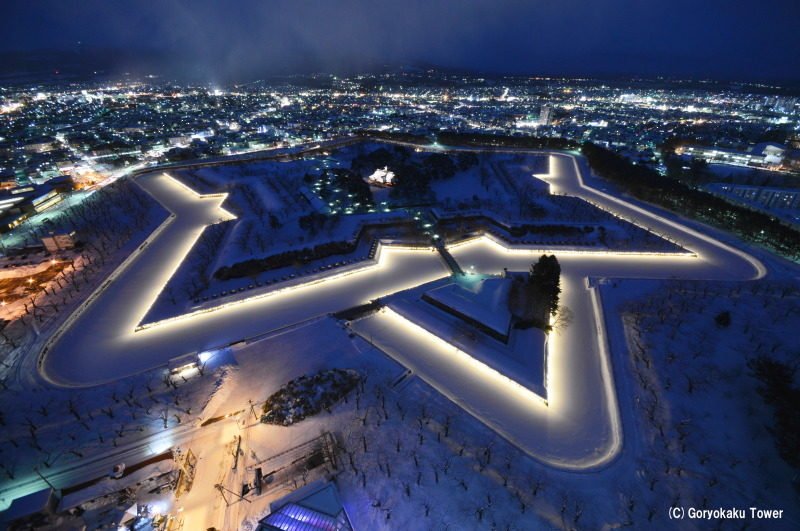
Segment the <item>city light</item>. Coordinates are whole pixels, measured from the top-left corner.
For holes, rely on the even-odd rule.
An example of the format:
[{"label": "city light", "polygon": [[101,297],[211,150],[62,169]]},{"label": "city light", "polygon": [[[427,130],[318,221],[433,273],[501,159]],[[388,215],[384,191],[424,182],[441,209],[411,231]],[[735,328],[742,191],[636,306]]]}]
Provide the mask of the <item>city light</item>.
[{"label": "city light", "polygon": [[[184,62],[193,80],[134,63],[73,73],[74,65],[94,57],[53,15],[46,27],[78,51],[42,56],[0,88],[0,348],[2,355],[0,506],[12,527],[203,529],[258,528],[283,515],[311,526],[315,503],[331,507],[332,528],[664,528],[692,524],[683,508],[790,503],[794,500],[785,440],[792,409],[791,363],[800,203],[800,97],[789,83],[746,80],[540,75],[479,74],[417,66],[368,72],[337,60],[335,68],[359,73],[327,75],[326,49],[346,57],[359,38],[315,42],[310,29],[299,40],[321,72],[277,76],[269,67],[244,81],[227,72],[278,53],[291,66],[291,46],[226,47],[224,38],[203,45],[204,61],[225,58],[225,70]],[[464,17],[481,7],[454,6],[437,38],[442,58],[464,27],[480,37]],[[274,15],[264,40],[298,21]],[[300,502],[325,481],[334,487],[305,508]],[[325,5],[313,16],[335,27],[335,8]],[[672,56],[676,65],[709,55],[701,50]],[[408,8],[392,14],[395,27],[408,25]],[[722,63],[756,64],[744,57]],[[769,401],[753,391],[773,390]],[[280,512],[291,503],[304,510]]]}]

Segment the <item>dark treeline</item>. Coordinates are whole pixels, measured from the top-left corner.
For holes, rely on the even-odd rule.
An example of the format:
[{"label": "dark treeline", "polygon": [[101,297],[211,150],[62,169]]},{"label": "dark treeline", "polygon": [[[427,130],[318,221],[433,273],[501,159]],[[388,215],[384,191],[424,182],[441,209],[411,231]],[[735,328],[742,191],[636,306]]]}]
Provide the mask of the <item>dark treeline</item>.
[{"label": "dark treeline", "polygon": [[419,135],[407,133],[372,130],[356,131],[356,136],[368,139],[382,140],[400,142],[406,142],[416,144],[428,144],[432,143],[432,138],[424,135]]},{"label": "dark treeline", "polygon": [[220,267],[214,274],[217,279],[222,280],[255,276],[266,271],[294,265],[298,267],[309,262],[337,255],[344,255],[352,253],[357,248],[357,242],[345,241],[333,241],[297,250],[292,250],[262,258],[250,259],[227,266]]},{"label": "dark treeline", "polygon": [[514,327],[521,328],[536,327],[546,331],[551,331],[550,316],[554,316],[558,313],[560,289],[560,277],[561,269],[557,259],[554,255],[542,255],[538,261],[531,265],[528,277],[514,276],[509,294],[508,303],[509,311],[518,319]]},{"label": "dark treeline", "polygon": [[[252,258],[229,265],[221,267],[215,271],[214,277],[220,280],[227,280],[237,278],[254,277],[264,272],[291,266],[299,269],[314,261],[323,259],[338,255],[347,255],[353,253],[365,239],[374,240],[378,239],[385,233],[395,234],[398,230],[411,229],[415,227],[414,223],[405,221],[389,223],[381,222],[363,225],[352,240],[332,241],[300,249],[289,250],[262,258]],[[311,219],[310,223],[314,223],[313,219],[319,219],[317,214],[311,214],[305,219]]]},{"label": "dark treeline", "polygon": [[767,214],[751,210],[745,207],[729,203],[723,199],[711,194],[691,187],[683,182],[662,177],[654,170],[645,166],[635,165],[616,153],[591,143],[585,143],[582,147],[582,152],[594,170],[601,176],[621,186],[629,193],[637,198],[733,232],[746,240],[764,245],[791,259],[800,259],[800,233]]},{"label": "dark treeline", "polygon": [[545,137],[507,136],[482,133],[439,132],[434,135],[423,135],[385,131],[375,131],[370,130],[357,132],[358,136],[380,140],[411,143],[421,145],[432,144],[434,140],[445,146],[474,146],[483,147],[490,146],[535,149],[575,149],[580,147],[580,143],[562,137]]},{"label": "dark treeline", "polygon": [[489,146],[532,149],[571,149],[579,147],[578,143],[564,138],[556,137],[521,137],[503,136],[480,133],[439,132],[436,136],[438,142],[443,145],[462,146]]},{"label": "dark treeline", "polygon": [[772,430],[779,453],[784,460],[794,467],[800,469],[800,414],[797,410],[797,405],[800,401],[800,388],[793,385],[796,369],[787,364],[765,356],[761,356],[749,362],[749,367],[754,375],[760,382],[759,393],[767,403],[773,407],[774,426]]},{"label": "dark treeline", "polygon": [[[768,214],[730,203],[721,198],[693,187],[689,184],[680,180],[665,178],[649,167],[634,164],[612,151],[591,143],[579,144],[569,139],[559,138],[515,137],[478,133],[439,132],[436,136],[438,142],[445,145],[508,147],[535,149],[571,149],[579,147],[595,171],[604,178],[614,182],[634,197],[730,231],[745,240],[763,245],[792,260],[800,260],[800,232]],[[363,135],[390,140],[429,144],[431,139],[425,136],[384,132],[364,132]]]}]

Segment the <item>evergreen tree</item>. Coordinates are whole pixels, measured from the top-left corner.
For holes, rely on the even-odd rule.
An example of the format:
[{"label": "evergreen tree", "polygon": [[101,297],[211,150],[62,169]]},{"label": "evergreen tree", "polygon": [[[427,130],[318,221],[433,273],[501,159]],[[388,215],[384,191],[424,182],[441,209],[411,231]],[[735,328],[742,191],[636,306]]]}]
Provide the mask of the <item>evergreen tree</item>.
[{"label": "evergreen tree", "polygon": [[555,315],[558,309],[560,289],[560,265],[555,255],[542,255],[536,264],[532,264],[530,271],[529,282],[533,287],[536,293],[536,297],[544,302],[549,314]]}]

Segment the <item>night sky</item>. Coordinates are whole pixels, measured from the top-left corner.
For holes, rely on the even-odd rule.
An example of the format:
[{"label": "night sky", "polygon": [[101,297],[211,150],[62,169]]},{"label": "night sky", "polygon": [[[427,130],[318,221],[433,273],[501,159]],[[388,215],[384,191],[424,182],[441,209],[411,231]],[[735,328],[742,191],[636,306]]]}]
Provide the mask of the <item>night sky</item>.
[{"label": "night sky", "polygon": [[566,75],[634,75],[753,80],[800,80],[800,47],[797,33],[800,26],[800,0],[662,0],[490,0],[405,0],[393,2],[378,0],[264,1],[72,0],[18,1],[5,3],[0,29],[0,51],[58,50],[86,55],[99,51],[116,51],[114,68],[147,67],[178,76],[184,75],[211,80],[243,80],[284,73],[334,72],[349,73],[403,65],[428,66],[501,74]]}]

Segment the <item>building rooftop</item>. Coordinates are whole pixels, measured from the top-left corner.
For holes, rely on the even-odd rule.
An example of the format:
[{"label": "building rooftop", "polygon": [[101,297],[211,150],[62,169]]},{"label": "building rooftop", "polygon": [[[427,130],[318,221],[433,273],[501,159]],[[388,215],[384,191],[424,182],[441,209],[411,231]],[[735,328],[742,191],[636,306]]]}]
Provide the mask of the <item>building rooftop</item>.
[{"label": "building rooftop", "polygon": [[279,507],[260,521],[257,531],[352,531],[352,527],[340,500],[336,486],[332,483],[313,483],[299,490],[271,505]]}]

